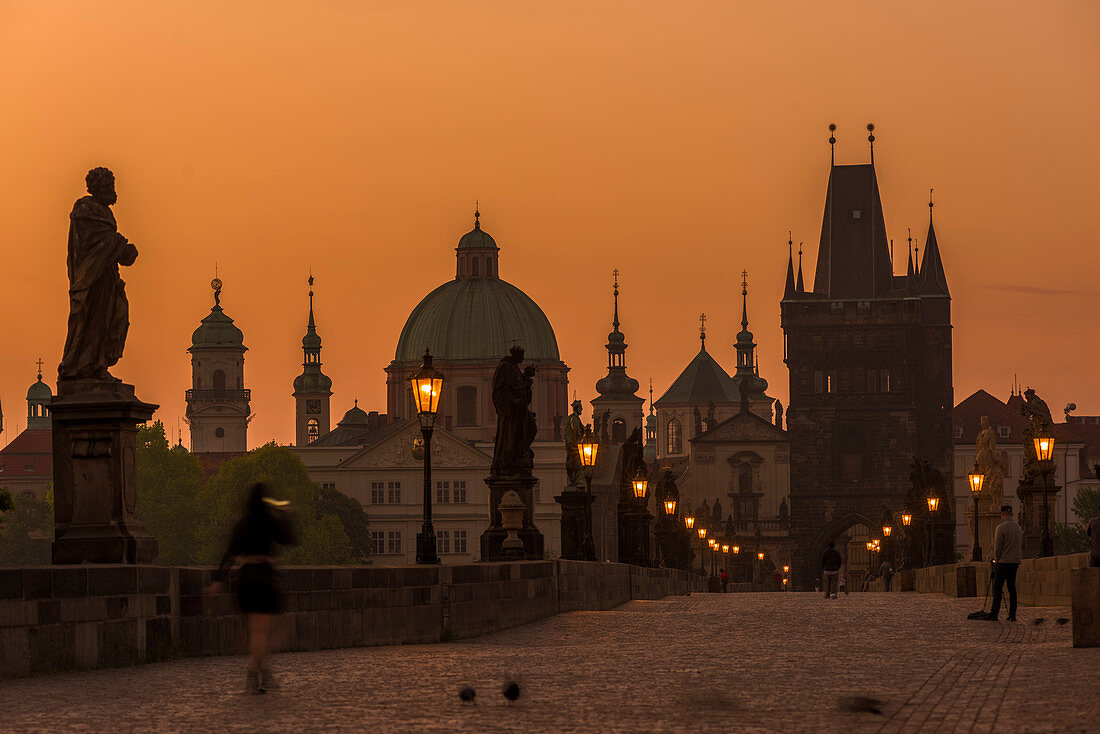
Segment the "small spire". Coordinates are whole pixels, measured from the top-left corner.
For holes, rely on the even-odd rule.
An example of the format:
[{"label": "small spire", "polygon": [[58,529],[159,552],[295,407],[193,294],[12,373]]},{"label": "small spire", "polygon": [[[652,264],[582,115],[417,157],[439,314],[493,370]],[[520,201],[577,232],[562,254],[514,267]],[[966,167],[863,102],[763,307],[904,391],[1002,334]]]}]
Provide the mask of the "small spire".
[{"label": "small spire", "polygon": [[907,271],[907,276],[910,285],[913,285],[913,277],[915,273],[914,269],[913,250],[913,239],[911,235],[911,229],[907,227],[907,234],[908,232],[907,241],[908,242],[907,249],[908,262]]},{"label": "small spire", "polygon": [[314,282],[314,278],[310,269],[308,280],[309,289],[308,293],[309,301],[309,315],[307,328],[311,332],[315,330],[314,307],[313,301],[314,299],[314,292],[313,288]]},{"label": "small spire", "polygon": [[705,327],[706,317],[705,313],[701,313],[699,318],[700,320],[700,325],[699,330],[701,342],[701,349],[705,351],[706,325]]},{"label": "small spire", "polygon": [[868,141],[870,146],[870,162],[873,166],[874,162],[874,151],[873,146],[875,139],[873,132],[875,128],[874,123],[868,123],[866,127],[869,133],[868,137]]},{"label": "small spire", "polygon": [[929,192],[929,202],[930,224],[932,220],[932,214],[934,205],[933,196],[933,188],[930,187]]},{"label": "small spire", "polygon": [[795,283],[793,265],[793,241],[789,229],[788,250],[788,264],[785,282],[784,297],[785,300],[791,298],[795,295]]},{"label": "small spire", "polygon": [[475,199],[475,229],[480,231],[480,224],[479,219],[480,215],[479,208],[479,201]]},{"label": "small spire", "polygon": [[802,262],[803,246],[803,242],[800,241],[799,250],[799,256],[797,277],[796,290],[799,292],[805,292],[805,288],[804,284]]},{"label": "small spire", "polygon": [[742,286],[743,308],[742,320],[741,322],[743,330],[747,330],[748,326],[747,311],[747,270],[742,270]]},{"label": "small spire", "polygon": [[356,397],[354,400],[354,407],[357,408],[358,406],[358,400]]},{"label": "small spire", "polygon": [[653,404],[653,381],[652,376],[649,380],[649,410],[652,415],[654,409]]},{"label": "small spire", "polygon": [[835,166],[835,145],[836,141],[835,134],[837,127],[835,123],[830,123],[828,127],[830,132],[830,136],[828,140],[830,145],[831,166]]},{"label": "small spire", "polygon": [[613,324],[614,330],[618,331],[620,323],[619,321],[618,310],[619,282],[618,280],[619,272],[617,268],[613,270],[613,291],[614,309]]}]

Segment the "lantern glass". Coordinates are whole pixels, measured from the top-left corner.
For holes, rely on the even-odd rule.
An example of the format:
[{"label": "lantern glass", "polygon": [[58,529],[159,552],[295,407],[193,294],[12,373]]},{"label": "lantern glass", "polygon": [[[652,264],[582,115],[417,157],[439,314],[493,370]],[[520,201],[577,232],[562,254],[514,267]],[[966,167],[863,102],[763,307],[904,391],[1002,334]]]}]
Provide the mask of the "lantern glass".
[{"label": "lantern glass", "polygon": [[938,508],[939,498],[935,497],[928,497],[927,499],[928,507],[930,512],[935,512]]},{"label": "lantern glass", "polygon": [[729,552],[730,546],[727,544],[723,544],[722,547],[722,552],[728,554]]},{"label": "lantern glass", "polygon": [[882,529],[884,537],[890,537],[892,533],[892,527],[888,525],[884,525]]},{"label": "lantern glass", "polygon": [[695,518],[691,516],[684,517],[684,522],[687,529],[691,530],[694,526]]},{"label": "lantern glass", "polygon": [[585,470],[591,470],[595,465],[597,455],[599,446],[595,437],[590,430],[578,443],[578,450],[579,456],[582,466]]},{"label": "lantern glass", "polygon": [[677,501],[674,499],[669,499],[664,502],[665,511],[667,515],[674,515],[676,510]]},{"label": "lantern glass", "polygon": [[757,555],[758,559],[762,561],[763,561],[765,557],[765,553],[761,552],[760,551]]},{"label": "lantern glass", "polygon": [[632,485],[635,497],[640,500],[645,498],[648,485],[648,479],[641,475],[633,480]]},{"label": "lantern glass", "polygon": [[433,421],[439,407],[443,383],[443,375],[432,366],[432,355],[426,349],[421,366],[410,378],[416,410],[421,417]]},{"label": "lantern glass", "polygon": [[705,527],[702,527],[698,528],[698,534],[700,539],[704,539],[706,538],[707,530]]},{"label": "lantern glass", "polygon": [[740,546],[734,544],[733,549],[734,554],[739,554],[740,552]]},{"label": "lantern glass", "polygon": [[1052,458],[1055,440],[1053,435],[1036,437],[1034,440],[1035,449],[1037,457],[1040,461],[1048,461]]},{"label": "lantern glass", "polygon": [[980,471],[976,461],[973,470],[968,476],[968,481],[971,492],[975,495],[979,494],[982,490],[984,483],[985,475]]},{"label": "lantern glass", "polygon": [[789,565],[784,565],[783,568],[783,572],[785,573],[789,573],[790,568]]},{"label": "lantern glass", "polygon": [[910,526],[912,521],[912,514],[902,514],[902,520],[903,526]]}]

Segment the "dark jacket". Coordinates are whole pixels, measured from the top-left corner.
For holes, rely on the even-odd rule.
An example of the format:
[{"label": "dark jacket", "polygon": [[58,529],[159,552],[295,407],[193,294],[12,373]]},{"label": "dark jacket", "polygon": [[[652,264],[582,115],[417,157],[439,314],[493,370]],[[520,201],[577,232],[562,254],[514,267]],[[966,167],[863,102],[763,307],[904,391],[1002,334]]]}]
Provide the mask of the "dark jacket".
[{"label": "dark jacket", "polygon": [[834,548],[828,548],[823,554],[821,560],[822,569],[826,572],[835,572],[839,571],[843,563],[842,557],[839,551]]}]

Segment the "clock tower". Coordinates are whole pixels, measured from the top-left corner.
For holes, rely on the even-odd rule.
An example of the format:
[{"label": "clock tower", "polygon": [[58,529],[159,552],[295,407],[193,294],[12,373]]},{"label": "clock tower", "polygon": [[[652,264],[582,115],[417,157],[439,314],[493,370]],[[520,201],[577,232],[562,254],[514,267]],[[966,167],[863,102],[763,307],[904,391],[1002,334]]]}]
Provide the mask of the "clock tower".
[{"label": "clock tower", "polygon": [[330,431],[330,413],[331,379],[322,373],[320,355],[322,343],[316,329],[313,307],[314,294],[313,289],[314,278],[311,274],[309,278],[309,313],[306,333],[302,341],[302,345],[304,356],[303,371],[294,381],[295,416],[296,430],[296,446],[306,446]]}]

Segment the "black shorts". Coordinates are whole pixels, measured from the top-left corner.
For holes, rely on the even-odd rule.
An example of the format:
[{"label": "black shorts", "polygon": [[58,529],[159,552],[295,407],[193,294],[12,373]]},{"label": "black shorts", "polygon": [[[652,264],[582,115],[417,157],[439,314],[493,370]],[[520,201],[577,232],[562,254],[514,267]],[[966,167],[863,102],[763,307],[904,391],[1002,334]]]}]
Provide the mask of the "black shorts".
[{"label": "black shorts", "polygon": [[237,576],[237,596],[240,609],[242,613],[274,614],[279,612],[281,607],[278,574],[271,563],[249,563],[241,566]]}]

